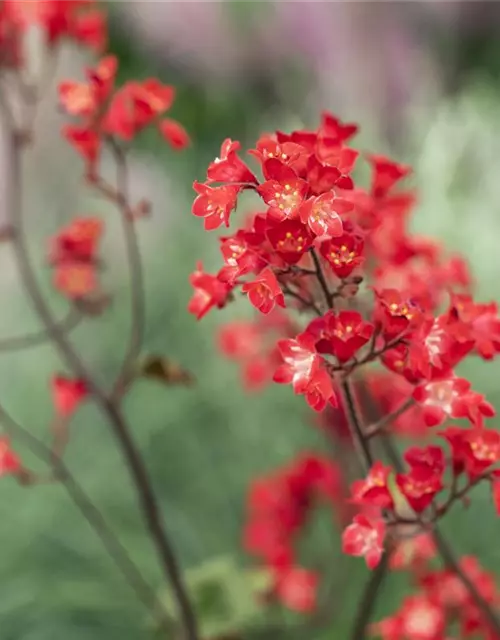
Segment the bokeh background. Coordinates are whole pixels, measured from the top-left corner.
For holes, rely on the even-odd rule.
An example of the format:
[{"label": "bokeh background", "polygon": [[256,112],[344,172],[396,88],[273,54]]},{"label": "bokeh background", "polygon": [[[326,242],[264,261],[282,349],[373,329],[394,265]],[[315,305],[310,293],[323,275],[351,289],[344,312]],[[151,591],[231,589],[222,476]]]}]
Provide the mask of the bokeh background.
[{"label": "bokeh background", "polygon": [[[251,478],[288,460],[304,446],[325,449],[324,436],[314,427],[301,399],[294,399],[289,389],[270,388],[254,398],[243,391],[236,368],[218,355],[216,329],[223,322],[249,313],[241,304],[197,322],[185,312],[191,293],[187,278],[200,258],[209,271],[219,265],[217,243],[190,214],[193,179],[203,179],[207,163],[216,156],[225,136],[251,144],[261,132],[315,125],[323,108],[362,125],[358,148],[388,153],[414,167],[420,197],[414,224],[417,231],[436,236],[471,259],[479,300],[500,298],[500,2],[181,2],[128,0],[109,4],[113,50],[120,56],[120,78],[157,76],[179,89],[172,115],[188,129],[194,143],[188,151],[176,155],[153,135],[143,137],[133,155],[133,193],[152,199],[155,214],[139,231],[146,267],[148,314],[146,351],[165,353],[193,371],[198,381],[194,390],[174,389],[139,382],[127,399],[127,410],[162,503],[166,521],[193,589],[206,609],[207,636],[225,631],[223,620],[248,630],[248,637],[346,638],[367,572],[360,562],[340,557],[339,540],[327,514],[319,514],[303,550],[311,566],[330,564],[329,594],[334,622],[328,631],[304,631],[299,616],[261,616],[246,588],[245,572],[253,564],[240,550],[245,492]],[[154,636],[144,612],[61,486],[24,489],[5,478],[0,484],[0,640],[137,640]],[[128,329],[128,284],[117,213],[82,188],[80,163],[59,139],[60,118],[50,91],[37,119],[37,143],[26,166],[25,204],[31,227],[32,250],[40,265],[40,279],[55,310],[63,317],[66,305],[51,290],[44,257],[46,238],[73,214],[101,214],[106,222],[107,285],[114,293],[113,307],[106,315],[74,331],[73,338],[101,381],[109,380],[119,364]],[[135,495],[108,428],[95,408],[85,405],[74,422],[67,461],[150,580],[162,592],[160,574],[136,507]],[[6,407],[29,429],[46,439],[52,412],[48,379],[60,365],[50,345],[0,357],[0,390]],[[459,550],[475,554],[500,577],[499,522],[493,517],[488,494],[477,491],[473,505],[450,516],[446,526]],[[0,253],[1,336],[18,335],[38,327],[28,302],[24,299],[8,248]],[[468,363],[462,373],[500,407],[499,365]],[[393,578],[381,597],[377,615],[394,610],[406,584]],[[83,55],[71,50],[60,64],[59,77],[82,76]],[[223,589],[226,609],[212,611],[218,588]],[[19,449],[36,468],[38,463],[20,443]]]}]

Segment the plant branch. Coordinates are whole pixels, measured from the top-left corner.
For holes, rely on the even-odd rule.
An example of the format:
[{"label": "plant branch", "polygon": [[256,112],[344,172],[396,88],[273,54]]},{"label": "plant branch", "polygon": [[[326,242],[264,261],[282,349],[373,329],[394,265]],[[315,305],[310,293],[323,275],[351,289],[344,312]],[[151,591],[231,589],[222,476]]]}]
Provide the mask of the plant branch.
[{"label": "plant branch", "polygon": [[350,381],[347,379],[342,382],[342,389],[345,401],[347,416],[347,421],[350,428],[355,448],[357,452],[359,460],[366,474],[372,466],[374,461],[368,441],[364,434],[363,429],[356,405],[356,402]]},{"label": "plant branch", "polygon": [[128,194],[128,167],[126,155],[122,148],[114,142],[112,148],[117,165],[117,192],[116,203],[120,211],[126,246],[130,277],[131,303],[131,328],[128,346],[121,368],[114,385],[113,393],[120,394],[127,386],[136,361],[141,352],[145,329],[145,302],[144,283],[142,262],[134,217]]},{"label": "plant branch", "polygon": [[383,555],[380,562],[376,568],[372,571],[363,591],[357,610],[357,616],[350,637],[351,640],[365,640],[367,635],[366,632],[382,586],[388,576],[389,570],[390,554],[387,550]]},{"label": "plant branch", "polygon": [[165,578],[171,584],[176,601],[186,640],[199,640],[196,616],[190,602],[173,548],[161,519],[156,497],[147,471],[141,455],[134,442],[126,422],[120,410],[94,380],[70,343],[54,321],[50,310],[39,288],[29,255],[24,227],[21,196],[22,192],[21,174],[22,151],[25,140],[14,131],[9,131],[6,163],[11,172],[7,194],[8,201],[6,208],[10,215],[12,227],[16,231],[13,245],[17,264],[24,288],[32,302],[35,310],[64,360],[77,376],[84,380],[95,401],[108,418],[121,449],[134,482],[143,516],[158,554]]},{"label": "plant branch", "polygon": [[45,462],[51,467],[56,478],[62,483],[70,498],[99,538],[108,553],[115,563],[126,581],[150,612],[162,615],[163,619],[162,624],[166,631],[172,628],[172,621],[167,618],[161,607],[155,592],[146,581],[135,563],[130,557],[126,549],[111,529],[100,511],[60,458],[55,458],[51,449],[44,444],[29,431],[21,425],[0,405],[0,421],[4,423],[9,434],[24,442],[37,457]]},{"label": "plant branch", "polygon": [[443,535],[437,527],[434,527],[433,534],[433,538],[437,549],[445,565],[457,576],[468,591],[472,599],[480,612],[491,628],[495,633],[495,637],[500,637],[500,621],[494,610],[484,598],[483,598],[473,582],[462,569],[452,550]]},{"label": "plant branch", "polygon": [[320,260],[315,250],[312,248],[310,252],[315,266],[317,278],[321,288],[326,303],[327,309],[333,309],[333,296],[329,289],[327,281],[322,268]]},{"label": "plant branch", "polygon": [[396,420],[408,410],[411,408],[414,403],[414,399],[410,396],[396,409],[368,427],[364,431],[365,437],[370,438],[374,437],[382,433]]},{"label": "plant branch", "polygon": [[[50,332],[46,328],[38,331],[20,336],[16,336],[8,338],[4,338],[0,340],[0,352],[5,352],[18,351],[41,345],[50,340],[51,336]],[[59,332],[68,333],[78,326],[82,318],[81,314],[75,309],[71,308],[66,317],[57,323],[56,322]]]}]

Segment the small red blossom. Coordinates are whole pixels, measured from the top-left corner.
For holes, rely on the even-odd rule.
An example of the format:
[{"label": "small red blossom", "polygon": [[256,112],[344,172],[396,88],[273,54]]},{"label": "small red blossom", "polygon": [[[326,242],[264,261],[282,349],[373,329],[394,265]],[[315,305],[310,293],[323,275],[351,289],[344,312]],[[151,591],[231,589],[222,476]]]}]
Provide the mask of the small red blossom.
[{"label": "small red blossom", "polygon": [[466,430],[464,436],[464,446],[463,450],[465,470],[471,478],[475,478],[491,468],[495,464],[500,462],[500,433],[495,430],[483,428]]},{"label": "small red blossom", "polygon": [[308,225],[313,234],[319,237],[327,236],[332,238],[342,236],[343,232],[343,225],[341,215],[348,213],[353,210],[354,206],[351,202],[335,195],[333,192],[328,192],[317,197],[308,199],[301,207],[299,213],[300,218],[303,223]]},{"label": "small red blossom", "polygon": [[376,155],[368,156],[373,168],[373,174],[371,191],[374,197],[379,198],[385,196],[392,188],[399,181],[410,173],[411,168],[394,162],[384,156]]},{"label": "small red blossom", "polygon": [[320,364],[320,358],[314,346],[314,341],[309,336],[303,335],[293,339],[282,340],[278,342],[278,347],[284,363],[279,367],[274,376],[275,381],[282,384],[292,384],[295,393],[299,394],[305,392],[309,383],[319,368]]},{"label": "small red blossom", "polygon": [[5,436],[0,438],[0,476],[8,475],[17,473],[21,467],[20,461],[17,455],[12,451],[9,439]]},{"label": "small red blossom", "polygon": [[449,375],[450,376],[424,383],[416,387],[413,396],[422,406],[424,420],[428,426],[436,426],[442,424],[447,417],[469,419],[472,423],[481,424],[484,417],[491,417],[495,415],[495,411],[491,404],[486,401],[482,395],[470,390],[470,383],[464,379]]},{"label": "small red blossom", "polygon": [[238,195],[241,189],[240,187],[234,185],[230,185],[214,187],[196,182],[194,182],[193,187],[198,194],[192,206],[192,213],[196,216],[204,218],[204,225],[206,230],[213,230],[219,228],[222,224],[229,228],[229,218],[231,213],[236,207]]},{"label": "small red blossom", "polygon": [[307,227],[297,220],[287,220],[278,224],[274,224],[267,229],[267,236],[272,246],[279,255],[289,264],[297,264],[312,244],[312,237]]},{"label": "small red blossom", "polygon": [[98,288],[98,263],[96,255],[103,230],[103,224],[99,219],[92,217],[87,218],[77,218],[61,231],[52,239],[49,254],[49,259],[54,268],[53,280],[55,288],[70,299],[80,299],[86,297]]},{"label": "small red blossom", "polygon": [[262,313],[267,314],[271,312],[276,304],[285,308],[285,301],[284,296],[274,272],[270,269],[266,267],[253,282],[243,284],[242,291],[248,293],[248,298],[252,305]]},{"label": "small red blossom", "polygon": [[162,136],[171,146],[174,150],[182,150],[188,147],[190,143],[190,138],[184,127],[178,122],[170,118],[165,118],[160,121],[158,127]]},{"label": "small red blossom", "polygon": [[322,317],[311,322],[307,330],[311,334],[316,336],[317,340],[316,346],[319,352],[335,356],[341,364],[348,361],[371,339],[374,329],[373,325],[364,321],[360,313],[353,311],[340,311],[337,315],[331,310]]},{"label": "small red blossom", "polygon": [[324,410],[329,402],[333,407],[337,406],[337,401],[331,377],[324,368],[319,368],[311,377],[304,392],[305,398],[309,406],[314,410],[320,412]]},{"label": "small red blossom", "polygon": [[188,305],[188,311],[194,315],[198,321],[214,307],[223,308],[228,301],[231,291],[231,287],[227,284],[218,279],[218,277],[204,272],[202,264],[199,263],[196,270],[190,277],[190,282],[195,292]]},{"label": "small red blossom", "polygon": [[377,461],[373,465],[368,474],[363,480],[358,480],[354,482],[351,488],[351,494],[353,502],[360,505],[373,506],[381,508],[392,508],[394,505],[393,498],[388,487],[388,482],[392,473],[392,469],[383,465],[381,462]]},{"label": "small red blossom", "polygon": [[364,557],[368,568],[373,569],[379,564],[384,551],[385,525],[382,519],[373,519],[361,514],[354,517],[353,522],[344,531],[342,537],[342,549],[345,554],[360,557]]},{"label": "small red blossom", "polygon": [[334,273],[340,278],[346,278],[352,274],[352,272],[364,262],[363,251],[364,243],[362,239],[352,234],[343,234],[343,235],[326,241],[321,244],[320,249],[322,256],[326,259]]},{"label": "small red blossom", "polygon": [[490,360],[498,353],[500,353],[500,319],[497,304],[493,302],[485,304],[475,303],[471,296],[455,294],[452,298],[452,303],[450,311],[451,318],[460,320],[468,329],[470,337],[474,342],[475,351],[485,360]]},{"label": "small red blossom", "polygon": [[441,475],[436,473],[430,468],[422,465],[414,468],[407,474],[397,474],[396,481],[398,487],[410,506],[415,512],[420,513],[424,511],[433,501],[436,495],[441,491],[443,487]]},{"label": "small red blossom", "polygon": [[278,574],[276,588],[276,594],[282,604],[290,610],[305,614],[313,612],[316,608],[317,602],[317,594],[319,578],[316,573],[300,567],[292,567]]},{"label": "small red blossom", "polygon": [[309,188],[307,182],[299,178],[291,168],[274,158],[265,161],[264,170],[266,174],[269,178],[263,183],[257,187],[257,190],[266,204],[270,207],[269,215],[278,221],[281,221],[297,217],[301,205],[305,199]]},{"label": "small red blossom", "polygon": [[243,161],[238,157],[237,152],[241,146],[239,142],[227,138],[222,144],[220,153],[220,157],[216,158],[210,165],[207,171],[207,178],[208,182],[241,183],[247,183],[253,185],[258,184],[258,180]]},{"label": "small red blossom", "polygon": [[393,337],[402,334],[419,323],[423,318],[423,314],[419,308],[413,301],[402,296],[397,290],[391,289],[386,289],[381,291],[376,291],[376,300],[378,307],[376,314],[384,334],[387,337]]},{"label": "small red blossom", "polygon": [[68,418],[73,415],[88,395],[88,389],[85,381],[78,379],[73,379],[60,375],[55,375],[52,380],[52,396],[55,409],[58,415],[63,418]]}]

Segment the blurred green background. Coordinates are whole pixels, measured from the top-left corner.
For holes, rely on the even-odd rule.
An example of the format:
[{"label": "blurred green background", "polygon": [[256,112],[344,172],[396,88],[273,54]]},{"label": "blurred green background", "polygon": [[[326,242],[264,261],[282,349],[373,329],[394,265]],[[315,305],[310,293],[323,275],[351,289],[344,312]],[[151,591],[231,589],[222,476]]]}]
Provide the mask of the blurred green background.
[{"label": "blurred green background", "polygon": [[[500,63],[496,23],[464,26],[455,16],[423,17],[426,27],[397,70],[381,62],[379,72],[391,88],[398,76],[405,78],[404,99],[372,108],[370,96],[340,85],[327,66],[312,74],[313,60],[292,45],[274,61],[247,61],[224,77],[205,66],[200,71],[193,55],[184,57],[172,46],[166,29],[162,48],[146,31],[134,31],[130,25],[149,3],[137,3],[132,18],[120,3],[111,4],[111,48],[120,56],[120,79],[155,76],[178,87],[178,96],[172,113],[192,135],[193,147],[177,155],[153,135],[145,135],[137,145],[138,193],[148,196],[150,187],[159,190],[154,217],[140,229],[146,267],[148,326],[145,352],[164,353],[193,371],[198,381],[195,389],[165,389],[153,383],[139,382],[126,400],[126,409],[162,505],[167,526],[195,591],[207,576],[226,587],[228,609],[224,614],[263,639],[283,618],[262,619],[237,574],[252,563],[240,551],[245,492],[250,479],[288,460],[304,446],[327,450],[322,435],[312,426],[305,405],[286,388],[271,388],[251,398],[241,388],[236,367],[220,358],[215,345],[216,328],[223,322],[249,313],[244,303],[207,317],[200,325],[185,311],[191,292],[187,278],[200,258],[209,271],[219,264],[217,242],[190,213],[192,180],[202,179],[208,162],[218,154],[221,141],[228,136],[251,144],[260,132],[316,124],[321,108],[331,109],[347,120],[357,119],[362,127],[359,149],[394,153],[399,160],[413,164],[420,197],[414,225],[419,232],[437,236],[470,259],[477,280],[478,300],[498,299],[500,220]],[[61,486],[48,486],[26,489],[5,478],[0,484],[0,595],[0,640],[132,640],[155,637],[144,611]],[[72,336],[101,381],[109,381],[118,367],[128,331],[128,288],[116,213],[86,192],[71,194],[80,187],[77,172],[63,176],[64,163],[50,158],[43,184],[26,185],[32,216],[32,249],[40,264],[40,278],[55,309],[62,317],[65,303],[51,291],[43,257],[45,239],[65,219],[81,211],[102,213],[107,223],[106,255],[117,256],[104,278],[114,295],[113,306],[104,318],[89,321]],[[166,599],[155,557],[138,512],[135,493],[107,425],[94,407],[86,405],[74,421],[67,461],[153,585]],[[326,514],[319,515],[303,553],[311,565],[328,563],[334,624],[328,631],[304,633],[301,619],[287,614],[284,624],[300,638],[346,638],[367,572],[362,562],[341,557],[337,535]],[[49,378],[61,366],[50,345],[25,352],[1,355],[0,382],[5,406],[24,425],[46,441],[51,414]],[[478,554],[482,562],[500,575],[500,556],[496,542],[500,529],[487,493],[479,490],[470,510],[456,509],[445,525],[460,552]],[[220,42],[231,29],[232,41],[252,48],[252,34],[265,31],[271,42],[285,40],[282,31],[273,36],[266,17],[272,3],[224,3],[216,10],[225,18]],[[11,267],[12,257],[6,249],[2,255],[3,335],[17,335],[37,326]],[[349,22],[354,33],[359,21],[372,25],[375,50],[386,32],[400,29],[403,42],[418,14],[380,2],[380,16],[362,2],[359,6]],[[491,402],[499,404],[498,365],[469,362],[462,371]],[[377,615],[394,610],[402,594],[400,580],[392,577],[381,599]],[[354,46],[343,54],[349,77],[362,76],[365,59]],[[415,54],[425,54],[429,76],[439,77],[430,90],[414,65]],[[222,3],[186,3],[186,38],[198,6]],[[41,465],[20,442],[17,447],[33,467]],[[272,638],[291,637],[274,630]],[[304,3],[307,16],[314,3]],[[227,48],[219,56],[232,56]]]}]

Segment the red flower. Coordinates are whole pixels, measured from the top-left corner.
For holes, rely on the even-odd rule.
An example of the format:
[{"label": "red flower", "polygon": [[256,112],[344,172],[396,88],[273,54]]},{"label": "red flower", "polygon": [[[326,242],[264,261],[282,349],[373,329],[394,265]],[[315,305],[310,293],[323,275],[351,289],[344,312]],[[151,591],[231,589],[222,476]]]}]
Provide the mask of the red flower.
[{"label": "red flower", "polygon": [[178,121],[168,118],[164,118],[159,124],[159,130],[164,139],[176,150],[181,150],[189,146],[190,139],[184,127]]},{"label": "red flower", "polygon": [[266,175],[266,166],[265,161],[274,158],[287,165],[292,167],[298,173],[300,170],[300,164],[301,160],[307,153],[305,149],[300,145],[293,142],[289,142],[279,143],[275,137],[264,135],[257,141],[256,148],[247,152],[257,158],[263,166],[264,177],[268,180],[270,176]]},{"label": "red flower", "polygon": [[320,136],[326,137],[329,139],[334,140],[339,144],[346,142],[354,136],[358,131],[358,125],[351,123],[342,123],[339,118],[327,112],[322,112],[321,123],[319,131]]},{"label": "red flower", "polygon": [[222,308],[227,303],[231,289],[227,284],[221,281],[215,276],[203,272],[203,265],[199,263],[196,270],[190,277],[190,282],[194,289],[194,293],[188,305],[188,311],[196,316],[197,320],[199,320],[214,307]]},{"label": "red flower", "polygon": [[206,230],[213,230],[223,225],[229,228],[229,218],[232,211],[236,208],[237,198],[241,188],[234,185],[228,185],[216,187],[212,187],[206,184],[202,184],[195,181],[193,185],[194,190],[199,194],[194,201],[192,208],[192,213],[196,216],[204,218],[204,226]]},{"label": "red flower", "polygon": [[325,369],[319,367],[312,375],[304,392],[305,398],[309,406],[316,411],[323,411],[329,402],[333,407],[337,406],[337,401],[331,377]]},{"label": "red flower", "polygon": [[496,303],[482,304],[474,303],[471,296],[465,295],[454,295],[452,298],[452,306],[450,312],[451,318],[460,320],[468,328],[470,337],[474,341],[475,349],[480,356],[486,360],[490,360],[498,353],[500,353],[500,320]]},{"label": "red flower", "polygon": [[[340,171],[335,167],[321,163],[315,155],[311,155],[307,163],[307,172],[306,177],[311,194],[317,196],[331,191],[336,186],[343,188],[349,188],[349,186],[339,183],[342,178]],[[352,189],[352,181],[350,187]]]},{"label": "red flower", "polygon": [[400,622],[400,637],[415,640],[442,640],[444,637],[446,622],[445,613],[442,607],[429,598],[426,594],[419,594],[405,599],[399,614]]},{"label": "red flower", "polygon": [[272,246],[288,264],[294,264],[299,261],[312,244],[312,238],[307,227],[297,220],[285,220],[284,222],[270,226],[267,230],[267,236]]},{"label": "red flower", "polygon": [[374,506],[382,508],[393,508],[393,499],[388,487],[388,481],[393,469],[389,467],[385,467],[381,462],[377,461],[373,465],[365,479],[355,481],[352,485],[351,492],[353,502],[360,505]]},{"label": "red flower", "polygon": [[220,157],[216,158],[209,166],[207,173],[207,182],[241,183],[258,184],[258,180],[249,169],[245,163],[238,157],[237,152],[241,146],[239,142],[227,138],[222,144],[220,153]]},{"label": "red flower", "polygon": [[274,381],[283,384],[292,384],[295,394],[305,393],[310,382],[320,366],[320,357],[315,350],[314,343],[308,336],[301,335],[294,339],[280,340],[278,343],[280,353],[284,362],[278,369],[273,377]]},{"label": "red flower", "polygon": [[391,569],[396,570],[418,569],[426,565],[429,560],[433,559],[436,555],[436,548],[432,536],[427,533],[423,533],[416,536],[400,540],[391,555],[390,562]]},{"label": "red flower", "polygon": [[329,310],[325,316],[310,323],[307,331],[315,333],[320,329],[320,333],[316,346],[319,352],[333,355],[342,363],[349,361],[355,354],[360,349],[371,339],[374,329],[373,325],[364,321],[360,313],[353,311],[340,311],[338,315]]},{"label": "red flower", "polygon": [[301,613],[311,613],[316,609],[317,593],[319,579],[316,573],[300,567],[292,567],[279,573],[276,586],[276,593],[281,603],[291,610]]},{"label": "red flower", "polygon": [[94,262],[99,242],[102,236],[104,225],[100,219],[93,217],[86,218],[76,218],[68,225],[59,231],[57,235],[51,240],[51,247],[49,259],[54,264],[65,262]]},{"label": "red flower", "polygon": [[376,311],[376,316],[381,325],[383,332],[386,337],[393,337],[402,334],[423,320],[423,316],[419,307],[410,300],[406,298],[398,291],[394,289],[385,289],[381,291],[376,291],[376,299],[378,307]]},{"label": "red flower", "polygon": [[72,126],[68,125],[63,127],[62,131],[63,135],[82,157],[86,161],[88,175],[93,175],[95,166],[99,155],[101,144],[99,135],[92,129],[86,126]]},{"label": "red flower", "polygon": [[258,186],[257,189],[262,198],[270,207],[269,215],[277,221],[282,221],[288,219],[296,218],[300,207],[306,197],[309,188],[307,182],[297,177],[293,169],[274,158],[265,161],[264,166],[264,170],[268,178],[265,182]]},{"label": "red flower", "polygon": [[103,223],[97,218],[90,217],[88,218],[77,218],[59,232],[51,241],[49,259],[55,267],[54,274],[54,286],[62,293],[72,299],[82,298],[93,292],[98,285],[96,253],[103,229]]},{"label": "red flower", "polygon": [[313,234],[319,237],[327,236],[332,237],[340,237],[343,233],[343,227],[341,215],[349,212],[353,210],[353,204],[346,200],[336,196],[333,192],[328,192],[317,197],[308,199],[301,207],[299,212],[301,221],[309,226]]},{"label": "red flower", "polygon": [[500,461],[500,433],[496,430],[481,428],[467,429],[464,434],[464,446],[463,450],[465,469],[468,474],[471,478],[475,478],[485,472],[492,466]]},{"label": "red flower", "polygon": [[346,278],[359,266],[363,263],[364,259],[362,255],[364,244],[363,239],[351,234],[343,234],[342,236],[323,242],[320,247],[321,254],[328,262],[334,273],[340,278]]},{"label": "red flower", "polygon": [[78,379],[71,379],[61,375],[55,375],[52,380],[52,393],[54,406],[58,415],[64,418],[70,417],[78,408],[88,395],[88,391],[86,383],[82,380]]},{"label": "red flower", "polygon": [[443,487],[441,475],[434,473],[431,468],[424,466],[420,466],[413,468],[408,474],[399,474],[395,477],[399,489],[408,502],[411,507],[415,512],[420,513],[426,509],[432,502],[437,494]]},{"label": "red flower", "polygon": [[397,163],[383,156],[377,155],[370,155],[369,159],[373,167],[373,174],[371,192],[375,198],[380,198],[386,195],[398,181],[405,177],[411,172],[411,168]]},{"label": "red flower", "polygon": [[10,447],[10,443],[8,437],[0,437],[0,477],[5,475],[14,474],[19,471],[21,466],[18,456],[14,453]]},{"label": "red flower", "polygon": [[139,82],[132,81],[127,83],[116,92],[113,97],[101,124],[102,130],[106,134],[115,136],[129,142],[142,130],[154,122],[160,116],[171,107],[175,94],[173,87],[161,83],[157,79],[152,78]]},{"label": "red flower", "polygon": [[86,297],[97,289],[98,285],[97,271],[95,265],[88,263],[74,261],[76,262],[64,262],[57,264],[54,271],[53,280],[54,287],[67,298],[75,300],[81,299]]},{"label": "red flower", "polygon": [[353,522],[344,531],[342,537],[342,549],[345,554],[360,557],[364,557],[367,565],[370,569],[374,569],[379,563],[384,552],[385,525],[382,519],[372,519],[362,514],[354,517]]},{"label": "red flower", "polygon": [[270,269],[266,267],[253,282],[243,284],[242,291],[248,293],[248,299],[254,307],[266,315],[271,312],[276,304],[284,308],[285,304],[284,296],[274,272]]},{"label": "red flower", "polygon": [[482,423],[483,416],[490,417],[495,416],[495,411],[491,404],[486,401],[482,395],[470,390],[470,384],[466,379],[457,378],[452,374],[447,377],[424,383],[416,387],[413,396],[422,406],[424,420],[428,426],[434,426],[442,424],[447,417],[458,418],[467,418],[472,422],[478,424]]}]

